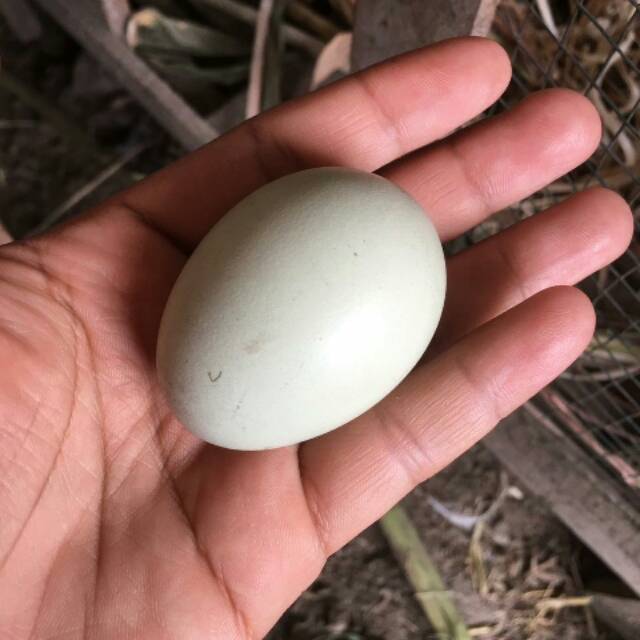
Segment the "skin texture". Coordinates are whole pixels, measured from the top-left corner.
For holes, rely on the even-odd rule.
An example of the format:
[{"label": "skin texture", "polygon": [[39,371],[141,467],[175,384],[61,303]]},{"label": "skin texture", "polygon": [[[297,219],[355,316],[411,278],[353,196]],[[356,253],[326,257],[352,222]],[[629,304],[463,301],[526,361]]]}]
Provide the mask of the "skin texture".
[{"label": "skin texture", "polygon": [[429,210],[443,239],[448,239],[573,168],[589,156],[601,137],[598,115],[583,97],[559,90],[536,94],[507,114],[448,135],[497,99],[509,82],[509,59],[494,42],[465,38],[406,55],[260,116],[77,220],[39,238],[0,248],[0,635],[5,639],[260,638],[322,569],[325,559],[379,517],[417,484],[440,470],[567,367],[588,344],[594,327],[593,309],[584,295],[570,286],[623,253],[631,237],[632,221],[627,205],[615,194],[599,189],[586,192],[465,252],[449,262],[449,293],[441,329],[426,360],[389,398],[350,425],[300,446],[255,453],[239,453],[203,445],[181,427],[168,410],[155,376],[153,358],[158,322],[168,293],[188,254],[205,232],[240,198],[267,181],[295,170],[318,165],[344,165],[379,172],[403,186]]}]

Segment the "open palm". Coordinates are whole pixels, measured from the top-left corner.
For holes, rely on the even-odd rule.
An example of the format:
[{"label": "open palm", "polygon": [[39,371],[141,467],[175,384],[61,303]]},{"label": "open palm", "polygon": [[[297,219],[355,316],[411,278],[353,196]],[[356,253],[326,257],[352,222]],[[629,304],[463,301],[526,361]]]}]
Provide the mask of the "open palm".
[{"label": "open palm", "polygon": [[600,133],[598,115],[583,97],[557,89],[532,96],[512,112],[448,135],[489,106],[507,86],[510,73],[507,57],[497,45],[481,39],[462,39],[403,56],[258,117],[81,218],[36,239],[3,247],[0,254],[0,636],[8,638],[190,638],[260,638],[320,571],[327,558],[422,481],[446,465],[569,365],[589,342],[595,321],[589,300],[570,286],[618,256],[625,248],[633,228],[628,208],[614,193],[599,189],[583,193],[448,260],[449,292],[441,328],[426,360],[383,403],[345,427],[299,446],[244,454],[205,445],[185,431],[172,415],[157,384],[153,361],[159,318],[173,282],[199,238],[235,203],[261,184],[287,173],[314,166],[343,165],[379,172],[409,191],[430,213],[443,240],[451,239],[501,208],[528,195],[585,160],[596,147]]}]

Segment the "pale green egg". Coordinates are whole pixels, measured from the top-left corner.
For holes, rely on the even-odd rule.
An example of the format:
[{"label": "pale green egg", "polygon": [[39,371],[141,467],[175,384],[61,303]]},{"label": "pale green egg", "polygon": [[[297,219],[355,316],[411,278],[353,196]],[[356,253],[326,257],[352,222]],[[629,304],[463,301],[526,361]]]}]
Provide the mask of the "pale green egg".
[{"label": "pale green egg", "polygon": [[172,289],[161,323],[157,353],[158,372],[173,410],[184,426],[206,441],[231,449],[256,450],[294,444],[323,434],[360,416],[390,393],[415,366],[431,340],[441,316],[446,288],[445,260],[436,229],[418,203],[391,182],[371,174],[343,168],[321,168],[299,172],[269,183],[241,201],[207,234],[188,261]]}]

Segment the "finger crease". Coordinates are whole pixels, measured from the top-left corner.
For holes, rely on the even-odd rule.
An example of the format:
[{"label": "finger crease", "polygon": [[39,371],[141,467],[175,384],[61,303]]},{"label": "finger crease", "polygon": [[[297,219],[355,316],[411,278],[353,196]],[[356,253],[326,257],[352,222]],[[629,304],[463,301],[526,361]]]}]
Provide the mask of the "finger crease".
[{"label": "finger crease", "polygon": [[315,531],[318,548],[323,557],[323,563],[333,552],[330,542],[330,534],[331,528],[328,520],[324,514],[325,510],[321,506],[320,493],[315,482],[310,474],[306,470],[302,461],[302,448],[298,453],[298,461],[300,482],[308,513]]},{"label": "finger crease", "polygon": [[496,424],[502,420],[504,416],[497,394],[494,389],[486,380],[482,375],[477,375],[472,371],[473,367],[468,365],[462,357],[458,355],[454,359],[454,365],[461,379],[466,383],[470,390],[469,394],[470,398],[468,402],[471,406],[485,405],[491,411],[493,424]]},{"label": "finger crease", "polygon": [[206,550],[200,542],[193,523],[186,508],[185,504],[174,477],[167,467],[163,464],[163,470],[169,490],[182,516],[185,520],[191,533],[194,548],[207,567],[212,577],[228,604],[230,609],[234,614],[235,623],[240,637],[247,640],[251,640],[258,637],[253,633],[248,616],[239,605],[232,590],[225,579],[222,568],[214,563]]},{"label": "finger crease", "polygon": [[191,253],[192,249],[181,243],[176,236],[171,235],[155,222],[152,216],[147,215],[125,203],[119,203],[117,206],[121,209],[123,213],[133,219],[133,221],[143,225],[154,234],[169,245],[170,248],[175,251],[183,257],[187,257]]},{"label": "finger crease", "polygon": [[512,281],[512,285],[518,292],[522,301],[528,299],[531,295],[526,283],[526,278],[524,278],[511,253],[507,248],[501,236],[496,236],[493,240],[493,247],[498,258],[503,268],[502,272],[506,272],[508,276]]},{"label": "finger crease", "polygon": [[243,129],[250,138],[253,148],[255,161],[264,181],[268,183],[284,175],[304,169],[308,166],[297,154],[293,147],[281,141],[277,135],[266,137],[264,132],[269,130],[262,123],[262,119],[254,118],[245,122]]},{"label": "finger crease", "polygon": [[416,430],[410,423],[399,418],[391,411],[380,405],[373,408],[372,413],[376,419],[388,450],[404,473],[411,489],[424,480],[429,474],[429,470],[435,468],[435,462],[428,453]]},{"label": "finger crease", "polygon": [[493,211],[493,205],[480,180],[479,181],[470,169],[468,161],[462,152],[458,149],[458,141],[454,136],[447,145],[446,143],[442,148],[447,149],[454,162],[457,164],[459,171],[463,179],[463,184],[466,184],[474,200],[478,202],[480,206],[476,214],[479,218],[487,215]]},{"label": "finger crease", "polygon": [[381,131],[383,131],[387,138],[395,146],[395,155],[399,157],[405,154],[405,146],[402,142],[405,136],[402,128],[399,123],[398,118],[393,116],[384,106],[377,96],[365,74],[357,74],[352,77],[366,97],[371,108],[375,114],[378,125]]}]

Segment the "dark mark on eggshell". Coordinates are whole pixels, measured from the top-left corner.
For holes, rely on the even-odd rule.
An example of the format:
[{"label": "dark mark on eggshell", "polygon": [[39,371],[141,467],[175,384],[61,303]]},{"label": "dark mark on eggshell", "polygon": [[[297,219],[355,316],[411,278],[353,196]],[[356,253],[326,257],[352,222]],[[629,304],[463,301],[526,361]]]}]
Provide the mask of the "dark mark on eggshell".
[{"label": "dark mark on eggshell", "polygon": [[207,371],[208,378],[210,379],[211,383],[216,383],[221,377],[223,373],[221,369],[218,374],[214,377],[213,376],[211,371]]}]

